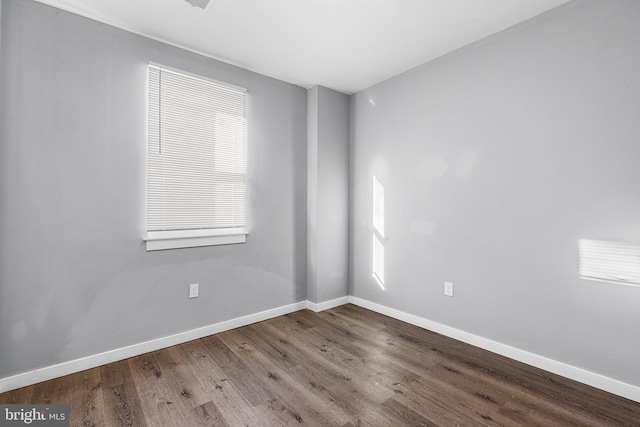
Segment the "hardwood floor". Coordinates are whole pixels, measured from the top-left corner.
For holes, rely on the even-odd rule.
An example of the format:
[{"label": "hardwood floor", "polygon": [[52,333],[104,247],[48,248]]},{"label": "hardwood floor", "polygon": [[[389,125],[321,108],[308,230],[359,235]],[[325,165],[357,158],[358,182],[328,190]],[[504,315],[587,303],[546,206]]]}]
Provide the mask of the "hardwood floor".
[{"label": "hardwood floor", "polygon": [[640,426],[640,404],[537,369],[353,305],[345,305],[318,314],[306,310],[17,390],[0,394],[0,403],[70,403],[72,426],[257,426],[304,425],[321,426]]}]

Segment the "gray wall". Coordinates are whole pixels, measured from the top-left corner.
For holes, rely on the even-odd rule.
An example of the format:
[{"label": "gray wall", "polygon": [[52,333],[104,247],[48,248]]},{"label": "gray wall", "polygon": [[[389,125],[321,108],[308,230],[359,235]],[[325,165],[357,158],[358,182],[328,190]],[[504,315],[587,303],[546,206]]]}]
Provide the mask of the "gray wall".
[{"label": "gray wall", "polygon": [[[354,95],[351,108],[352,154],[352,294],[359,297],[635,385],[640,387],[640,288],[578,279],[577,274],[577,239],[582,238],[640,241],[640,2],[635,0],[577,1]],[[372,208],[371,175],[377,176],[386,190],[385,291],[371,278]],[[443,296],[443,281],[454,282],[454,298]]]},{"label": "gray wall", "polygon": [[[25,371],[196,328],[306,299],[306,90],[172,47],[30,1],[2,0],[0,137],[0,378]],[[248,88],[248,117],[249,235],[247,244],[146,253],[142,239],[145,221],[146,67],[149,60]],[[189,283],[200,283],[200,298],[187,300]]]},{"label": "gray wall", "polygon": [[[307,299],[307,155],[306,90],[29,1],[0,0],[0,378]],[[576,271],[576,240],[582,238],[640,241],[640,168],[636,165],[640,154],[640,49],[640,3],[633,0],[578,1],[484,41],[465,48],[351,97],[351,164],[342,142],[349,117],[345,96],[317,87],[309,126],[317,139],[315,201],[329,200],[328,205],[309,204],[316,221],[308,236],[323,250],[346,247],[340,234],[347,224],[331,216],[347,202],[347,189],[332,194],[351,167],[351,252],[338,260],[337,253],[309,252],[316,283],[309,287],[309,299],[317,303],[347,294],[345,281],[339,277],[349,260],[351,294],[639,386],[640,288],[579,280]],[[146,253],[141,238],[144,231],[144,195],[146,62],[159,62],[249,89],[249,239],[247,244]],[[386,188],[386,281],[384,291],[371,277],[371,178],[374,174]],[[200,299],[187,300],[187,284],[200,282]],[[455,297],[443,297],[443,281],[455,282]],[[335,232],[322,243],[321,225]]]},{"label": "gray wall", "polygon": [[307,171],[308,175],[307,196],[308,219],[307,223],[308,249],[307,277],[308,297],[310,301],[320,303],[348,295],[349,291],[348,279],[349,203],[349,113],[350,98],[346,95],[324,87],[316,86],[308,90],[307,101],[308,128]]}]

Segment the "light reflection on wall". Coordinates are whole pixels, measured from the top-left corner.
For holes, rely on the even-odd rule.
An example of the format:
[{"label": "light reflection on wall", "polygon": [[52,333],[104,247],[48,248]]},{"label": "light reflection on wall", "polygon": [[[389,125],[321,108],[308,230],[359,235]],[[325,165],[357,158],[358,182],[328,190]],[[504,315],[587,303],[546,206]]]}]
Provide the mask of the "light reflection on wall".
[{"label": "light reflection on wall", "polygon": [[373,276],[376,280],[381,288],[384,290],[384,283],[385,279],[384,274],[384,248],[383,243],[385,230],[384,229],[385,222],[384,217],[384,188],[374,175],[373,180],[373,234],[372,238],[373,246],[372,250],[373,254]]},{"label": "light reflection on wall", "polygon": [[634,243],[583,239],[578,240],[579,266],[579,276],[584,279],[594,280],[629,285],[640,285],[640,245]]}]

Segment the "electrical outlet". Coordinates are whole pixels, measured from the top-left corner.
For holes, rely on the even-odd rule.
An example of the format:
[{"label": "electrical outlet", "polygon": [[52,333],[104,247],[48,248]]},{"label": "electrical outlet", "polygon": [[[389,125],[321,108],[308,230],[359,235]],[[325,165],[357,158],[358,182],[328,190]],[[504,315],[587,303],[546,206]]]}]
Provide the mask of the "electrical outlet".
[{"label": "electrical outlet", "polygon": [[449,282],[444,282],[444,294],[447,296],[453,297],[453,283]]},{"label": "electrical outlet", "polygon": [[189,287],[189,298],[197,298],[199,293],[199,284],[197,283],[193,284],[190,284]]}]

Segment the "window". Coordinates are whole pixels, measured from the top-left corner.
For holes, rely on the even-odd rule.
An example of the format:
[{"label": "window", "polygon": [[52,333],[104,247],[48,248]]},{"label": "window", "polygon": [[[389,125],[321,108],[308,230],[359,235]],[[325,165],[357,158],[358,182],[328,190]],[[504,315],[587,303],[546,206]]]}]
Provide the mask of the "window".
[{"label": "window", "polygon": [[155,65],[149,65],[147,183],[146,242],[147,250],[155,250],[245,242],[246,136],[246,90]]}]

